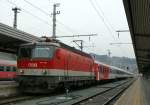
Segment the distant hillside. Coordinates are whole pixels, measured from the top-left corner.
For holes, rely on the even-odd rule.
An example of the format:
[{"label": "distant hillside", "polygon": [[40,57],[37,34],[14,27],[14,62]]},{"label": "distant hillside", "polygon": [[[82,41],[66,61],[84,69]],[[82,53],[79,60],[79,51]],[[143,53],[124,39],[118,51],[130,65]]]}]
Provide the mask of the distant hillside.
[{"label": "distant hillside", "polygon": [[137,69],[136,60],[132,58],[122,57],[117,57],[113,56],[115,57],[110,57],[106,55],[99,55],[91,53],[91,54],[95,60],[96,59],[98,61],[105,63],[109,65],[115,66],[126,70],[132,72],[136,73],[137,71]]}]

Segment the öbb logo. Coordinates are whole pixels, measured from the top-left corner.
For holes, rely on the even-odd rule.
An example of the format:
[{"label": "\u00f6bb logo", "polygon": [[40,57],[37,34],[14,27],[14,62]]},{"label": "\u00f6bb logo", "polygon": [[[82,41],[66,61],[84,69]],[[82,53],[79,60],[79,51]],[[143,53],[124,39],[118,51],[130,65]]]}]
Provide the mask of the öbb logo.
[{"label": "\u00f6bb logo", "polygon": [[37,67],[37,63],[28,63],[28,67]]}]

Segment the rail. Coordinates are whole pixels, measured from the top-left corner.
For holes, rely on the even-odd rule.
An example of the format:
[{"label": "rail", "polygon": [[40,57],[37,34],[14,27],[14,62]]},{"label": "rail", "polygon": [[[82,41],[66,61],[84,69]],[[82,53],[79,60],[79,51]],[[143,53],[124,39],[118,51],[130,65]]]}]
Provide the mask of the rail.
[{"label": "rail", "polygon": [[[78,105],[83,104],[88,105],[92,105],[92,103],[96,103],[99,105],[108,105],[113,101],[117,98],[115,97],[117,97],[127,89],[135,80],[129,80],[125,82],[109,89],[94,95],[87,98],[79,101],[75,103],[71,104],[74,105]],[[97,98],[100,97],[102,98]],[[95,105],[97,104],[93,104]]]}]

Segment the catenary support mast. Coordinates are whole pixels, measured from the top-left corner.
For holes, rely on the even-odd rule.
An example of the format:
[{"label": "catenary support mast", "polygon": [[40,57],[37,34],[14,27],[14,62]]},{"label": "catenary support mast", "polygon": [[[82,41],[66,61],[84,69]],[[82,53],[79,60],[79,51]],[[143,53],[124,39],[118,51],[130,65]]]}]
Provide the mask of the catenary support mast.
[{"label": "catenary support mast", "polygon": [[14,11],[14,20],[13,27],[16,28],[17,28],[17,12],[18,14],[21,9],[16,7],[11,9],[13,10],[11,11]]},{"label": "catenary support mast", "polygon": [[52,38],[56,39],[56,15],[61,13],[59,12],[61,11],[56,11],[56,7],[59,7],[60,4],[59,3],[55,3],[53,6],[53,14],[52,12],[53,18],[53,27]]}]

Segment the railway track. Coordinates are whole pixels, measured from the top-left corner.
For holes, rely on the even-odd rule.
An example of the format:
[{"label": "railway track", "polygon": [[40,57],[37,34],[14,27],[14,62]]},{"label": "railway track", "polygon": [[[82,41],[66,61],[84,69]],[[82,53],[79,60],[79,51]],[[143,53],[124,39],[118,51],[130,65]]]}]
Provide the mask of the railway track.
[{"label": "railway track", "polygon": [[0,100],[0,105],[13,105],[13,103],[14,103],[27,100],[38,98],[40,98],[40,96],[36,97],[38,96],[34,97],[36,96],[14,96],[16,97],[11,97],[3,99]]},{"label": "railway track", "polygon": [[125,90],[135,81],[133,80],[129,80],[131,81],[128,81],[115,87],[111,88],[107,90],[94,95],[87,98],[78,102],[71,104],[72,105],[113,105],[113,104]]},{"label": "railway track", "polygon": [[15,103],[26,101],[28,100],[29,101],[30,100],[37,99],[48,96],[46,95],[38,95],[38,97],[35,93],[35,95],[20,95],[12,97],[11,97],[0,99],[0,105],[15,105]]},{"label": "railway track", "polygon": [[[108,104],[117,97],[119,93],[120,93],[126,89],[133,81],[129,80],[125,80],[121,82],[110,83],[114,85],[115,83],[115,86],[108,85],[106,84],[95,87],[94,88],[102,91],[101,92],[97,92],[91,95],[84,96],[82,95],[86,92],[81,92],[85,90],[79,90],[71,92],[70,95],[72,95],[72,99],[59,99],[62,98],[66,95],[55,94],[43,96],[22,96],[14,97],[2,100],[0,100],[0,105],[24,105],[27,103],[31,103],[27,105],[110,105]],[[85,91],[89,92],[88,89]],[[100,103],[101,104],[96,104],[96,103]],[[100,90],[102,89],[104,89],[104,90]],[[91,93],[93,93],[92,91]]]}]

